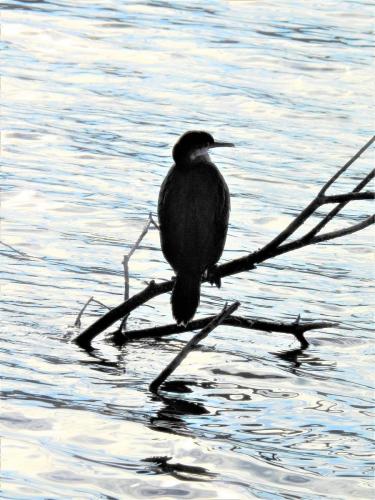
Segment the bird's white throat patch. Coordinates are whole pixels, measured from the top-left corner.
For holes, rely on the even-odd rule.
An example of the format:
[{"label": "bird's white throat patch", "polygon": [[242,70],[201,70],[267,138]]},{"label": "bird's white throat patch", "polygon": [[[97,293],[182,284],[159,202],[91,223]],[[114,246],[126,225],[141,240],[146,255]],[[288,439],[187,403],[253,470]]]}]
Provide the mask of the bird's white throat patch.
[{"label": "bird's white throat patch", "polygon": [[190,161],[193,161],[197,159],[197,158],[201,158],[207,160],[209,160],[208,148],[206,147],[201,147],[203,148],[199,148],[192,151],[190,155]]}]

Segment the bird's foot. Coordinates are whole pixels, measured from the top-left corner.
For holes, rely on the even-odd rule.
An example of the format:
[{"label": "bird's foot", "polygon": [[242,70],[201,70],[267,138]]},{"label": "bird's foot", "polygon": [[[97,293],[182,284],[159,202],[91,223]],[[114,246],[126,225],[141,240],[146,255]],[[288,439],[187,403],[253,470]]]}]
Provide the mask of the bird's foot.
[{"label": "bird's foot", "polygon": [[208,281],[209,281],[211,285],[216,285],[219,289],[221,286],[221,278],[218,272],[218,265],[214,265],[207,269],[206,273],[206,277]]},{"label": "bird's foot", "polygon": [[179,321],[181,322],[176,321],[178,327],[181,327],[186,328],[189,322],[187,321]]}]

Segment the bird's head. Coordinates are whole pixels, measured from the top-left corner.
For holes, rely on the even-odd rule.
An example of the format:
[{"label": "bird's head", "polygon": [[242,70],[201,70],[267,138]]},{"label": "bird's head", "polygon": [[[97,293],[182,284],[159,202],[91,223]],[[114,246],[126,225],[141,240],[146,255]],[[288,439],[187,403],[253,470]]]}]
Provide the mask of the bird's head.
[{"label": "bird's head", "polygon": [[200,157],[208,157],[209,149],[217,147],[234,147],[234,144],[226,142],[221,142],[215,141],[211,134],[203,131],[188,131],[182,135],[174,146],[172,155],[176,164],[189,163]]}]

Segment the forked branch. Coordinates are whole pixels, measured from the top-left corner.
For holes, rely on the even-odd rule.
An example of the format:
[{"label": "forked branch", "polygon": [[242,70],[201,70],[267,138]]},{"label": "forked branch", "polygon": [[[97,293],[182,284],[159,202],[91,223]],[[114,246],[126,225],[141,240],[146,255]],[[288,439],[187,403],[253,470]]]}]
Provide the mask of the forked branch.
[{"label": "forked branch", "polygon": [[137,240],[131,248],[128,254],[123,256],[124,280],[124,300],[129,300],[129,268],[128,266],[130,259],[134,253],[139,247],[143,239],[152,225],[157,229],[159,229],[158,225],[154,220],[151,212],[150,212],[147,223],[145,225],[140,235]]},{"label": "forked branch", "polygon": [[[361,192],[374,176],[374,171],[369,172],[354,189],[349,193],[328,196],[324,195],[328,189],[349,167],[362,153],[372,145],[375,140],[375,135],[342,167],[328,180],[318,194],[282,232],[262,248],[243,257],[235,259],[218,266],[217,273],[222,278],[227,276],[254,269],[256,265],[279,255],[310,245],[341,237],[362,230],[375,222],[374,216],[370,216],[358,223],[342,229],[319,234],[322,229],[349,203],[353,201],[374,199],[374,194],[370,192]],[[90,326],[76,338],[77,344],[83,347],[89,347],[92,339],[129,313],[156,296],[171,291],[173,287],[173,280],[157,284],[153,281],[144,289],[107,313]],[[314,213],[321,205],[338,204],[311,230],[296,240],[286,242]]]}]

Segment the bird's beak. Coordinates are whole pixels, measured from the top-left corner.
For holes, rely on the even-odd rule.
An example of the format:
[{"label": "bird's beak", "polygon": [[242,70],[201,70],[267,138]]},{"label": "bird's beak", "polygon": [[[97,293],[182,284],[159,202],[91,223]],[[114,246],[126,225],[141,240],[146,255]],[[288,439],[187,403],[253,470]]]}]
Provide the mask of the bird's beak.
[{"label": "bird's beak", "polygon": [[211,149],[211,148],[224,147],[234,147],[236,146],[232,143],[226,142],[220,142],[216,141],[208,147]]}]

